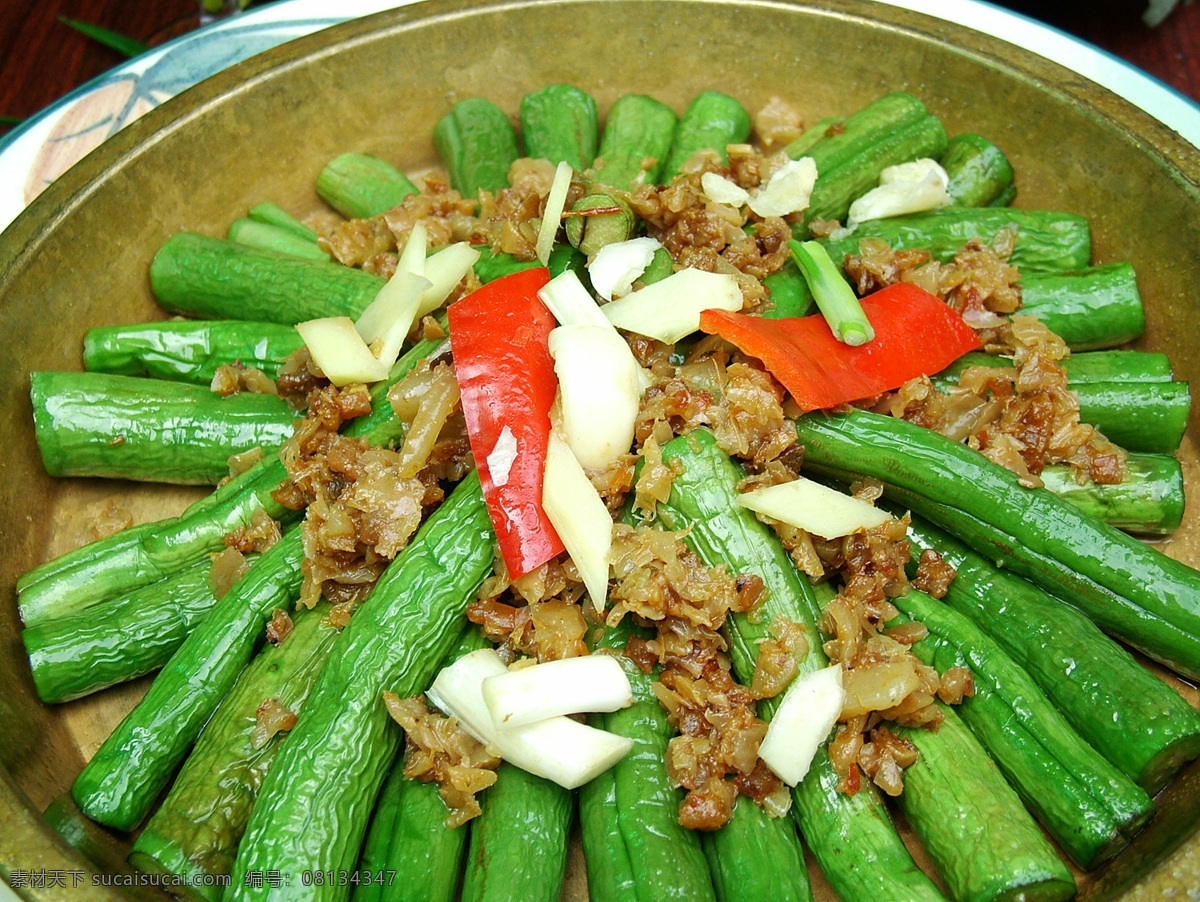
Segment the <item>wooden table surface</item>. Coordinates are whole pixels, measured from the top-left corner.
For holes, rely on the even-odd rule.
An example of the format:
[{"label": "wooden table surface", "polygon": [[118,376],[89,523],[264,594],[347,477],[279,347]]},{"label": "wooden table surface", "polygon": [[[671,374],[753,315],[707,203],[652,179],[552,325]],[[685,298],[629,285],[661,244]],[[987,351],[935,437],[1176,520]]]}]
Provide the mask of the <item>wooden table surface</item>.
[{"label": "wooden table surface", "polygon": [[[154,46],[198,25],[197,0],[0,0],[0,116],[28,117],[66,92],[118,64],[122,57],[60,23],[61,16],[98,24]],[[1047,3],[1036,0],[1011,0],[1006,5],[1024,13],[1040,17],[1131,62],[1192,98],[1200,101],[1200,3],[1181,3],[1159,27],[1150,30],[1140,21],[1147,0],[1075,0]]]}]

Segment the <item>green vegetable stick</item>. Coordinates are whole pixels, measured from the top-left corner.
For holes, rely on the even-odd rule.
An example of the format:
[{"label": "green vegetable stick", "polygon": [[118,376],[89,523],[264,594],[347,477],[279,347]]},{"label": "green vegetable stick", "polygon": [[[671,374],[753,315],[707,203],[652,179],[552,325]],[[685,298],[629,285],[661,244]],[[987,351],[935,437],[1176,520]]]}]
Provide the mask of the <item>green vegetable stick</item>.
[{"label": "green vegetable stick", "polygon": [[[129,875],[133,877],[135,871],[126,860],[127,844],[107,830],[89,819],[79,811],[69,793],[65,793],[54,798],[42,813],[46,824],[100,873]],[[134,885],[131,878],[129,885]]]},{"label": "green vegetable stick", "polygon": [[1140,665],[1129,652],[1105,635],[1082,613],[1005,569],[1000,569],[921,517],[913,517],[908,533],[916,548],[935,550],[958,571],[943,600],[948,606],[970,618],[1001,645],[1028,672],[1081,736],[1152,795],[1162,788],[1183,763],[1200,755],[1200,714],[1167,684]]},{"label": "green vegetable stick", "polygon": [[[469,826],[446,827],[448,811],[436,784],[420,782],[404,776],[403,752],[396,760],[380,794],[363,849],[358,870],[371,872],[373,878],[354,887],[352,902],[452,902],[459,886]],[[443,663],[444,668],[468,653],[490,646],[476,625],[467,625]]]},{"label": "green vegetable stick", "polygon": [[233,320],[170,320],[161,322],[92,328],[84,336],[84,366],[88,371],[133,376],[146,376],[209,386],[219,367],[239,362],[245,367],[258,369],[274,380],[287,356],[304,345],[298,333],[291,325]]},{"label": "green vegetable stick", "polygon": [[725,902],[736,900],[792,900],[796,902],[811,902],[813,897],[794,820],[790,817],[774,818],[747,797],[738,795],[731,820],[716,832],[703,834],[701,840],[708,862],[718,900]]},{"label": "green vegetable stick", "polygon": [[[1074,353],[1061,362],[1072,388],[1093,382],[1155,383],[1172,381],[1174,377],[1169,358],[1162,353],[1128,350],[1100,350]],[[965,354],[945,369],[931,378],[937,386],[956,384],[962,373],[972,366],[1004,367],[1013,365],[1011,358],[979,351],[973,351]]]},{"label": "green vegetable stick", "polygon": [[332,257],[325,251],[320,249],[315,242],[299,236],[289,229],[249,218],[238,218],[230,225],[226,236],[229,241],[257,249],[275,252],[304,259],[310,259],[328,262]]},{"label": "green vegetable stick", "polygon": [[594,99],[584,91],[567,84],[556,84],[547,86],[523,97],[520,108],[521,131],[527,157],[546,159],[555,164],[566,161],[577,172],[582,172],[591,166],[597,151],[599,135],[598,113]]},{"label": "green vegetable stick", "polygon": [[229,457],[257,448],[271,453],[291,437],[297,413],[276,395],[242,392],[225,398],[203,386],[109,374],[43,371],[31,373],[31,398],[37,442],[46,469],[53,476],[92,476],[180,484],[214,484],[229,476]]},{"label": "green vegetable stick", "polygon": [[846,166],[859,158],[886,135],[894,133],[927,117],[930,113],[923,103],[913,95],[897,91],[881,96],[843,120],[821,120],[784,150],[792,157],[809,156],[816,162],[819,174],[829,173]]},{"label": "green vegetable stick", "polygon": [[457,102],[452,110],[436,124],[433,134],[434,145],[448,172],[452,186],[465,197],[475,198],[480,190],[495,192],[507,187],[509,170],[520,154],[515,133],[506,113],[494,104],[481,98],[471,98]]},{"label": "green vegetable stick", "polygon": [[805,316],[811,312],[814,302],[810,289],[794,260],[789,260],[783,268],[763,279],[763,284],[768,290],[772,307],[762,313],[763,318],[774,319]]},{"label": "green vegetable stick", "polygon": [[357,886],[352,897],[355,902],[369,902],[376,897],[382,902],[452,902],[460,883],[469,827],[464,825],[453,829],[446,827],[447,808],[440,796],[436,784],[419,782],[403,776],[403,766],[397,761],[379,804],[391,803],[395,808],[386,856],[378,865],[369,865],[364,859],[359,868],[372,871],[373,883],[370,889],[379,891],[377,896],[364,885]]},{"label": "green vegetable stick", "polygon": [[1115,855],[1152,817],[1155,809],[1147,794],[1079,737],[1027,674],[998,645],[964,616],[914,589],[893,601],[902,613],[928,627],[930,635],[913,645],[913,653],[942,673],[956,665],[971,669],[976,693],[958,708],[959,716],[981,742],[1025,804],[1076,863],[1088,870]]},{"label": "green vegetable stick", "polygon": [[340,213],[350,219],[364,219],[379,215],[399,204],[408,196],[418,193],[417,187],[401,172],[389,163],[372,155],[357,153],[345,153],[326,164],[317,178],[316,189],[319,196]]},{"label": "green vegetable stick", "polygon": [[89,761],[72,785],[72,795],[82,811],[93,819],[116,829],[131,830],[142,821],[218,705],[227,695],[253,653],[254,647],[274,607],[287,608],[300,589],[303,552],[300,528],[294,528],[261,556],[210,612],[173,655],[138,705],[127,715]]},{"label": "green vegetable stick", "polygon": [[819,119],[802,132],[800,136],[795,139],[784,148],[784,152],[793,159],[799,159],[805,156],[810,148],[823,138],[832,136],[844,124],[844,118],[831,116]]},{"label": "green vegetable stick", "polygon": [[[416,787],[421,787],[437,796],[437,785],[423,784],[406,777],[403,772],[404,751],[402,747],[387,776],[377,798],[358,861],[357,872],[363,879],[351,889],[351,902],[379,902],[387,883],[395,884],[398,872],[389,873],[388,854],[395,832],[396,820],[405,804],[409,792],[417,792]],[[441,873],[433,874],[426,868],[415,868],[401,879],[401,893],[414,882],[431,881],[441,888],[450,883],[450,868],[443,867]],[[436,809],[431,805],[428,813],[435,816],[421,818],[421,827],[432,830],[436,822]],[[461,846],[454,864],[453,879],[456,883],[461,869]],[[423,900],[435,894],[431,886],[423,886],[424,893],[419,898]],[[448,902],[453,898],[453,890],[440,895]],[[429,837],[421,836],[422,842]]]},{"label": "green vegetable stick", "polygon": [[684,165],[692,155],[701,150],[715,151],[723,163],[728,163],[727,145],[744,143],[752,130],[750,116],[739,102],[730,96],[712,90],[701,93],[693,99],[676,127],[661,177],[668,182],[682,171]]},{"label": "green vegetable stick", "polygon": [[[521,261],[509,254],[495,251],[486,247],[481,249],[481,256],[474,266],[474,272],[483,285],[509,274],[540,266],[539,260]],[[575,271],[587,285],[586,257],[569,244],[556,244],[552,249],[547,267],[553,277],[568,269]]]},{"label": "green vegetable stick", "polygon": [[324,622],[330,606],[323,604],[312,610],[299,610],[293,614],[293,629],[278,646],[267,645],[248,665],[209,720],[166,797],[135,840],[129,861],[145,873],[170,874],[188,878],[188,882],[177,888],[191,899],[219,902],[224,888],[208,878],[228,875],[258,789],[286,736],[286,731],[257,744],[255,735],[260,705],[272,698],[298,716],[339,630]]},{"label": "green vegetable stick", "polygon": [[1067,213],[1010,209],[944,207],[934,211],[866,221],[860,224],[850,236],[835,240],[821,240],[833,259],[840,267],[846,254],[858,254],[860,240],[864,238],[881,238],[894,249],[924,249],[940,262],[948,263],[970,239],[977,237],[986,244],[991,244],[1000,229],[1015,226],[1017,230],[1016,244],[1010,262],[1021,270],[1024,285],[1029,286],[1033,275],[1074,272],[1088,267],[1091,253],[1090,230],[1085,217]]},{"label": "green vegetable stick", "polygon": [[[271,495],[287,474],[277,456],[255,465],[185,511],[183,516],[137,526],[83,547],[32,570],[18,581],[18,599],[23,621],[28,626],[42,619],[67,615],[157,581],[220,548],[225,535],[248,522],[257,510],[262,509],[276,520],[291,521],[300,515],[281,506]],[[347,425],[346,433],[363,436],[376,445],[401,439],[402,426],[385,398],[389,387],[438,346],[439,341],[421,341],[399,359],[385,379],[371,388],[372,413]]]},{"label": "green vegetable stick", "polygon": [[590,902],[637,902],[638,896],[630,855],[621,832],[617,813],[618,801],[615,776],[611,769],[602,773],[579,789],[581,840],[586,866]]},{"label": "green vegetable stick", "polygon": [[202,559],[160,582],[145,586],[107,604],[96,605],[69,616],[41,621],[25,629],[21,634],[40,699],[50,703],[65,702],[135,678],[162,667],[216,602],[210,582],[211,561]]},{"label": "green vegetable stick", "polygon": [[1008,207],[1015,201],[1018,191],[1015,185],[1011,185],[1006,188],[987,205],[990,207]]},{"label": "green vegetable stick", "polygon": [[632,237],[637,225],[637,220],[630,205],[622,199],[608,193],[591,193],[581,198],[572,205],[571,215],[567,217],[565,229],[569,242],[583,254],[589,256],[596,254],[600,249],[609,244],[622,242]]},{"label": "green vegetable stick", "polygon": [[822,130],[812,129],[784,150],[793,158],[812,157],[820,176],[802,220],[795,226],[796,238],[807,238],[807,224],[818,218],[844,219],[851,202],[858,196],[876,186],[883,167],[925,156],[940,156],[946,142],[945,131],[941,124],[915,96],[902,92],[892,92],[875,100],[836,125]]},{"label": "green vegetable stick", "polygon": [[666,278],[674,273],[673,262],[669,252],[664,247],[660,247],[655,250],[650,263],[637,281],[647,285],[653,284]]},{"label": "green vegetable stick", "polygon": [[1100,484],[1093,481],[1080,485],[1067,465],[1057,465],[1045,468],[1040,476],[1046,489],[1088,515],[1118,529],[1141,535],[1166,535],[1178,528],[1182,520],[1185,502],[1182,468],[1176,458],[1166,454],[1131,454],[1127,460],[1127,474],[1119,484]]},{"label": "green vegetable stick", "polygon": [[1175,380],[1169,357],[1165,354],[1153,352],[1128,350],[1099,350],[1087,352],[1074,353],[1063,362],[1070,382],[1077,384],[1118,381],[1135,382],[1169,382]]},{"label": "green vegetable stick", "polygon": [[905,788],[898,801],[956,902],[986,902],[1023,899],[1033,902],[1062,902],[1075,896],[1076,886],[1072,876],[984,750],[949,707],[941,705],[945,719],[936,731],[920,728],[897,728],[897,733],[918,747],[917,762],[905,770]]},{"label": "green vegetable stick", "polygon": [[[1088,267],[1086,259],[1057,273],[1036,269],[1014,250],[1012,262],[1022,270],[1022,312],[1033,315],[1066,341],[1073,352],[1116,347],[1138,338],[1145,329],[1144,311],[1133,268],[1127,262]],[[1011,215],[1019,211],[1005,211]],[[1018,247],[1022,240],[1018,233]]]},{"label": "green vegetable stick", "polygon": [[177,517],[138,525],[92,543],[53,560],[26,574],[18,582],[18,601],[23,621],[27,627],[46,620],[72,615],[168,577],[222,547],[222,537],[249,522],[254,513],[260,509],[281,522],[293,522],[299,515],[282,507],[270,496],[286,474],[277,457],[259,462]]},{"label": "green vegetable stick", "polygon": [[[878,185],[882,171],[889,167],[922,158],[940,156],[946,145],[945,128],[936,116],[926,115],[908,124],[884,133],[858,155],[836,166],[822,168],[821,161],[817,161],[818,178],[801,222],[793,225],[793,233],[800,238],[807,237],[808,224],[818,219],[845,220],[851,205],[855,199]],[[809,151],[815,159],[821,150],[819,143]]]},{"label": "green vegetable stick", "polygon": [[987,206],[991,204],[1013,185],[1014,173],[1011,164],[1001,150],[984,137],[971,133],[964,133],[951,138],[939,162],[949,177],[948,192],[956,204],[969,207]]},{"label": "green vegetable stick", "polygon": [[150,269],[151,288],[161,305],[170,312],[203,318],[229,318],[259,320],[289,325],[315,318],[341,315],[356,318],[373,300],[387,280],[361,270],[334,263],[302,259],[256,249],[189,232],[180,232],[168,239],[154,257]]},{"label": "green vegetable stick", "polygon": [[857,410],[835,416],[809,415],[795,420],[799,442],[805,446],[805,466],[824,476],[850,481],[862,475],[882,479],[889,496],[966,541],[973,548],[1075,605],[1104,629],[1186,676],[1200,677],[1200,573],[1119,531],[1089,517],[1044,489],[1026,489],[1018,484],[1017,475],[994,464],[975,451],[924,428],[896,419]]},{"label": "green vegetable stick", "polygon": [[554,783],[503,762],[497,773],[497,782],[480,794],[482,813],[470,822],[470,839],[461,902],[504,902],[515,898],[531,902],[559,902],[566,870],[569,834],[574,808],[573,794]]},{"label": "green vegetable stick", "polygon": [[248,216],[251,220],[271,225],[288,230],[293,234],[314,244],[318,241],[318,234],[280,206],[271,202],[262,202],[249,209]]},{"label": "green vegetable stick", "polygon": [[[371,810],[400,742],[400,730],[387,715],[381,695],[387,689],[405,698],[425,688],[462,629],[466,605],[492,567],[494,538],[476,472],[471,472],[424,523],[406,549],[385,570],[367,601],[358,609],[336,643],[309,698],[303,718],[289,736],[263,784],[240,847],[228,899],[237,900],[272,895],[272,888],[246,886],[246,873],[270,868],[296,874],[306,871],[349,871],[356,864]],[[337,899],[346,897],[346,889],[328,884],[299,887],[292,883],[290,898]],[[330,774],[352,772],[354,780],[330,779]]]},{"label": "green vegetable stick", "polygon": [[619,98],[609,109],[595,166],[595,176],[598,183],[623,190],[632,190],[640,184],[659,184],[678,119],[674,111],[664,104],[645,95],[630,94]]}]

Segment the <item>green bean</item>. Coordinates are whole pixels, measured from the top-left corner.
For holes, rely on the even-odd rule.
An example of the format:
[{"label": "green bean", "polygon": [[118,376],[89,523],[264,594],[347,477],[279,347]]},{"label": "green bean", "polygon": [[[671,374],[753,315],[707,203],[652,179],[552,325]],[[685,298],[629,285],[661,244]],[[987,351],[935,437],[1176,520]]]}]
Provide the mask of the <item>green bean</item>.
[{"label": "green bean", "polygon": [[380,158],[360,153],[345,153],[326,164],[317,178],[316,187],[318,195],[340,213],[350,219],[365,219],[381,214],[402,202],[405,197],[418,193],[416,186],[400,171]]},{"label": "green bean", "polygon": [[209,386],[220,366],[241,363],[244,367],[259,369],[272,379],[276,378],[286,357],[304,345],[299,333],[290,325],[232,320],[168,320],[163,322],[92,328],[84,336],[84,366],[88,371],[133,376],[146,376]]},{"label": "green bean", "polygon": [[[349,871],[355,866],[372,807],[400,742],[400,730],[388,717],[381,695],[386,689],[406,698],[424,689],[461,632],[466,605],[491,569],[495,541],[476,471],[472,471],[425,522],[402,553],[390,564],[337,641],[306,704],[306,711],[284,744],[264,782],[240,846],[229,897],[231,901],[269,895],[271,888],[246,886],[246,873],[274,867],[295,875],[305,871]],[[318,899],[344,897],[342,888],[328,884],[292,889],[292,895]],[[329,779],[335,773],[353,773],[353,779]]]},{"label": "green bean", "polygon": [[751,131],[751,117],[737,100],[719,92],[710,90],[701,93],[693,99],[676,127],[661,177],[668,182],[682,171],[684,165],[692,155],[701,150],[711,150],[717,154],[722,163],[728,163],[726,146],[745,142]]},{"label": "green bean", "polygon": [[663,170],[678,120],[675,112],[663,103],[644,95],[629,94],[620,98],[613,104],[608,113],[595,166],[595,175],[598,183],[623,190],[631,190],[641,184],[658,184]]},{"label": "green bean", "polygon": [[597,151],[599,136],[598,112],[594,99],[585,92],[566,83],[547,86],[524,97],[521,102],[520,115],[522,136],[527,156],[547,159],[553,163],[568,162],[577,173],[591,166]]},{"label": "green bean", "polygon": [[292,435],[297,414],[284,400],[272,394],[238,393],[226,398],[208,388],[176,382],[97,373],[59,372],[31,373],[31,398],[37,442],[47,472],[56,476],[88,476],[183,484],[215,484],[229,476],[229,457],[257,448],[271,453]]},{"label": "green bean", "polygon": [[477,97],[460,101],[436,125],[433,135],[434,144],[450,177],[451,185],[465,197],[475,197],[481,189],[494,192],[508,186],[508,175],[511,165],[520,156],[515,133],[507,115],[491,102]]}]

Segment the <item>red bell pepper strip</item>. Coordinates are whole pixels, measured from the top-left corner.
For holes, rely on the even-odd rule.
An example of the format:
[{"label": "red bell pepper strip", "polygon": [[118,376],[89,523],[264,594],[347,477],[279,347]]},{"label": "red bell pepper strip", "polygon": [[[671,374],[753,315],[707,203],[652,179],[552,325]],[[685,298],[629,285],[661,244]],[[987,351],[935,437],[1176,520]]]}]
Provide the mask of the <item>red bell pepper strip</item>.
[{"label": "red bell pepper strip", "polygon": [[[546,516],[541,503],[544,468],[550,431],[549,412],[557,392],[557,380],[546,340],[556,321],[536,294],[550,279],[546,268],[536,267],[496,279],[450,306],[447,311],[451,346],[468,434],[489,513],[508,572],[513,577],[521,576],[561,553],[564,546]],[[515,440],[516,452],[509,473],[497,484],[487,461],[506,427]]]},{"label": "red bell pepper strip", "polygon": [[823,315],[772,320],[713,309],[702,312],[700,326],[704,332],[721,336],[748,355],[759,359],[804,410],[826,409],[900,387],[911,378],[937,373],[963,354],[982,345],[977,335],[950,306],[913,284],[896,283],[862,299],[862,307],[876,334],[873,340],[856,347],[837,341]]}]

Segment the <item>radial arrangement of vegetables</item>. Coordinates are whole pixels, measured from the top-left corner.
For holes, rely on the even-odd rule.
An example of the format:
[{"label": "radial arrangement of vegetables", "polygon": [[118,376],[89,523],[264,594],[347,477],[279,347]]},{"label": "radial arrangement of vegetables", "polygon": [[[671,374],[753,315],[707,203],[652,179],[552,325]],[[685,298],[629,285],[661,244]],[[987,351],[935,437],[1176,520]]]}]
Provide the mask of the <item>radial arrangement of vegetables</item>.
[{"label": "radial arrangement of vegetables", "polygon": [[[1121,853],[1155,817],[1154,795],[1200,753],[1200,701],[1192,688],[1143,666],[1126,646],[1190,681],[1200,678],[1200,573],[1138,538],[1168,536],[1182,523],[1190,391],[1163,354],[1123,348],[1146,328],[1135,272],[1124,262],[1093,263],[1089,222],[1077,213],[1013,208],[1021,175],[987,136],[956,133],[918,97],[896,90],[855,111],[812,121],[779,97],[758,111],[713,88],[678,109],[642,93],[602,102],[573,84],[550,84],[508,110],[481,96],[450,103],[430,135],[442,166],[410,175],[383,154],[341,153],[319,172],[314,216],[264,202],[233,212],[223,237],[180,231],[165,240],[149,266],[149,285],[168,318],[87,332],[81,373],[32,372],[29,383],[38,448],[48,474],[217,487],[176,517],[130,526],[31,569],[16,586],[32,680],[44,702],[66,702],[159,670],[151,686],[74,779],[71,799],[88,819],[136,835],[128,863],[145,873],[186,880],[189,900],[558,900],[568,885],[576,830],[594,902],[826,900],[951,900],[1071,899],[1079,876]],[[53,822],[76,833],[61,799]]]}]

